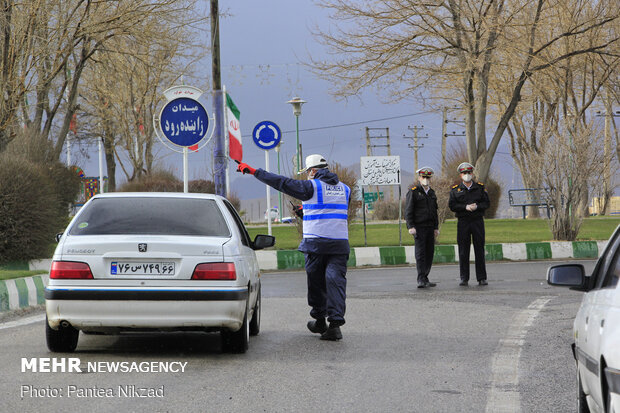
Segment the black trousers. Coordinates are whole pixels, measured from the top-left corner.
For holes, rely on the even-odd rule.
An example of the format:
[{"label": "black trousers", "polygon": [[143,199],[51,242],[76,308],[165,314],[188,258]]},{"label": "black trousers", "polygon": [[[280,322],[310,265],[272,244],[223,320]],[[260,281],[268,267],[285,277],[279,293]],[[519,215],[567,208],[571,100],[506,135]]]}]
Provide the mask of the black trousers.
[{"label": "black trousers", "polygon": [[457,228],[457,239],[459,254],[460,276],[461,280],[465,281],[469,281],[470,275],[470,267],[469,263],[470,251],[470,246],[473,241],[475,259],[476,279],[479,281],[487,279],[485,260],[485,238],[484,217],[477,217],[468,219],[458,219]]},{"label": "black trousers", "polygon": [[305,268],[307,273],[308,293],[308,303],[311,307],[310,316],[316,319],[327,317],[329,322],[336,322],[344,324],[344,316],[346,309],[346,278],[348,254],[327,254],[305,253]]},{"label": "black trousers", "polygon": [[421,226],[416,228],[416,235],[414,236],[415,242],[415,254],[417,274],[417,281],[419,282],[428,281],[428,277],[433,263],[435,239],[434,234],[434,229],[431,225],[425,227]]}]

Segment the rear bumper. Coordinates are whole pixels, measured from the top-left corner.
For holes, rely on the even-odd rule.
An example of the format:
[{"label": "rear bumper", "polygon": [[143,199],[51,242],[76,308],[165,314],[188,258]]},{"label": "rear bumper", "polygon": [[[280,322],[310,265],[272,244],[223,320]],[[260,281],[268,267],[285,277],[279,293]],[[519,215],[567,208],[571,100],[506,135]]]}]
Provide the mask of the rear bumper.
[{"label": "rear bumper", "polygon": [[75,328],[83,330],[146,329],[172,329],[176,328],[193,329],[223,328],[237,330],[241,327],[245,312],[248,296],[247,289],[126,289],[92,289],[48,288],[45,292],[48,321],[51,328],[56,329],[61,321],[67,321]]}]

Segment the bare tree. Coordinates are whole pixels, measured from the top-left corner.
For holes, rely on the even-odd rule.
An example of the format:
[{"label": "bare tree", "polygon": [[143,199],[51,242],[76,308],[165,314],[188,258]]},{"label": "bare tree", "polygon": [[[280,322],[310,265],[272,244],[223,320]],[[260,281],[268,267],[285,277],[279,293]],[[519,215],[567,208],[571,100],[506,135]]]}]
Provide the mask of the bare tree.
[{"label": "bare tree", "polygon": [[[310,60],[315,72],[337,84],[336,95],[344,97],[357,94],[364,88],[373,87],[390,91],[390,98],[398,100],[412,96],[416,92],[430,92],[434,98],[452,99],[460,102],[465,110],[468,158],[476,166],[478,178],[485,180],[500,141],[519,103],[524,85],[537,72],[555,66],[573,56],[596,53],[617,56],[620,32],[609,29],[610,35],[588,42],[582,41],[588,32],[601,28],[618,27],[619,10],[615,1],[570,0],[566,1],[538,0],[533,2],[522,0],[508,2],[504,0],[437,0],[425,1],[403,0],[320,0],[319,4],[332,11],[333,28],[316,31],[317,39],[327,46],[333,58],[329,60]],[[504,109],[498,112],[498,120],[491,138],[487,144],[487,115],[490,91],[494,88],[492,73],[498,68],[511,73],[507,78],[510,94]],[[574,39],[569,49],[564,39]]]},{"label": "bare tree", "polygon": [[[188,15],[196,0],[165,0],[154,2],[146,0],[122,0],[111,2],[101,2],[90,0],[25,0],[19,3],[10,0],[3,2],[3,16],[4,42],[2,46],[4,82],[0,85],[5,98],[4,105],[0,106],[0,136],[0,149],[15,135],[11,131],[22,122],[31,134],[42,141],[50,141],[55,143],[48,156],[51,161],[59,158],[74,115],[78,109],[79,91],[84,70],[91,63],[95,54],[110,51],[112,39],[120,38],[147,39],[142,21],[157,18],[161,24],[179,25],[179,15]],[[21,115],[19,120],[17,113],[18,107]]]},{"label": "bare tree", "polygon": [[575,240],[583,221],[584,215],[578,212],[583,208],[582,202],[588,195],[589,188],[597,185],[602,177],[603,156],[600,147],[602,135],[590,124],[584,126],[582,122],[569,119],[565,127],[553,128],[554,132],[547,145],[542,148],[539,166],[543,172],[543,181],[548,192],[554,211],[550,225],[554,240]]}]

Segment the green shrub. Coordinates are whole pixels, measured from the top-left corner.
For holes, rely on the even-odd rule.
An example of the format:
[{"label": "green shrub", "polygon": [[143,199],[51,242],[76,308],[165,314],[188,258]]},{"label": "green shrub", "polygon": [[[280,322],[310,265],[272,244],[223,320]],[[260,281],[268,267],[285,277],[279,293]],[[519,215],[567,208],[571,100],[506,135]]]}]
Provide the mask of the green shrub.
[{"label": "green shrub", "polygon": [[69,204],[77,193],[77,188],[65,188],[63,182],[72,182],[73,180],[68,174],[62,171],[62,165],[41,165],[15,155],[1,154],[0,159],[0,263],[29,260],[49,256],[48,248],[56,233],[64,230]]},{"label": "green shrub", "polygon": [[183,182],[179,180],[171,173],[167,171],[154,171],[149,174],[143,175],[140,178],[129,181],[120,186],[118,190],[120,192],[183,192]]}]

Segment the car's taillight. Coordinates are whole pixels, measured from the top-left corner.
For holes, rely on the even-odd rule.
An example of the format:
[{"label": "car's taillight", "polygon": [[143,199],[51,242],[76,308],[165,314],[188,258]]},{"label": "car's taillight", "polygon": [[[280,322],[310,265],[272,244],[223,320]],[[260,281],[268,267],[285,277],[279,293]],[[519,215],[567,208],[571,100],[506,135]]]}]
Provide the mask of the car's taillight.
[{"label": "car's taillight", "polygon": [[53,261],[51,267],[49,279],[93,279],[93,275],[88,264],[82,262],[60,261]]},{"label": "car's taillight", "polygon": [[236,280],[236,271],[234,263],[203,263],[197,265],[192,275],[192,279],[199,280]]}]

